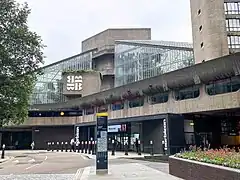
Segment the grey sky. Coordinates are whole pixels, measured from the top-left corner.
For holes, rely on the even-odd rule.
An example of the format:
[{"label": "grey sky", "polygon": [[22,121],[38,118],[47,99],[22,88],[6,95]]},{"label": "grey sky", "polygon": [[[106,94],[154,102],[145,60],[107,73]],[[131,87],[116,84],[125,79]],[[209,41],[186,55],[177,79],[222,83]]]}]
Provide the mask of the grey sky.
[{"label": "grey sky", "polygon": [[58,61],[62,59],[76,54],[81,52],[81,41],[95,34],[108,28],[121,27],[148,27],[152,28],[152,39],[157,40],[184,41],[192,42],[189,0],[67,0],[16,0],[19,2],[27,2],[32,10],[29,20],[30,28],[38,33],[42,38],[47,47],[44,52],[47,57],[44,65]]}]

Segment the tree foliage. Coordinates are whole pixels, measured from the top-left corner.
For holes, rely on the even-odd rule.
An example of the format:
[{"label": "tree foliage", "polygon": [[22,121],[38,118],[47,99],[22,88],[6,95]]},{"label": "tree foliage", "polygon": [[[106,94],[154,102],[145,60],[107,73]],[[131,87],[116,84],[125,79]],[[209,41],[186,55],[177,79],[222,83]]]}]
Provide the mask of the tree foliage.
[{"label": "tree foliage", "polygon": [[44,46],[42,43],[41,37],[34,32],[29,29],[27,22],[28,17],[31,11],[30,10],[27,3],[21,4],[18,3],[14,0],[1,0],[0,3],[0,124],[3,125],[11,123],[17,124],[22,122],[28,117],[29,99],[31,95],[35,82],[36,76],[39,72],[38,70],[39,66],[43,63],[43,51]]}]

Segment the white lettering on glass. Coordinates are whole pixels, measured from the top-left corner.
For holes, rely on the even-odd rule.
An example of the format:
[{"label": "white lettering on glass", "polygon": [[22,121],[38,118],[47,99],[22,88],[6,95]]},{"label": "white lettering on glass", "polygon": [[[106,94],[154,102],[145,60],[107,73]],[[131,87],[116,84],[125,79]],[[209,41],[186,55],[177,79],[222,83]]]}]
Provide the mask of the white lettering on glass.
[{"label": "white lettering on glass", "polygon": [[67,90],[70,91],[78,91],[82,90],[82,76],[67,76]]}]

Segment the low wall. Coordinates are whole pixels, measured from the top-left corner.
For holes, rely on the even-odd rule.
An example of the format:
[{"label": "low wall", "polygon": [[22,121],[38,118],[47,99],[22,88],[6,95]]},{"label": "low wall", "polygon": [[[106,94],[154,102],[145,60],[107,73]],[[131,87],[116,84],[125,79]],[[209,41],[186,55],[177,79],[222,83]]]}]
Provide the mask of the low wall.
[{"label": "low wall", "polygon": [[169,173],[174,176],[185,179],[186,180],[233,180],[239,180],[240,178],[240,170],[221,166],[204,163],[185,159],[179,158],[170,155],[169,160]]}]

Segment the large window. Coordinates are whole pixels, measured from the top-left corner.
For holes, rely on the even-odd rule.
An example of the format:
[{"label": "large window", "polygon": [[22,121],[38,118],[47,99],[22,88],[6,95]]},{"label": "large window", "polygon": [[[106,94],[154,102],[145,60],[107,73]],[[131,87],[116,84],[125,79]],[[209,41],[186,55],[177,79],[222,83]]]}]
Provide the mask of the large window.
[{"label": "large window", "polygon": [[239,90],[240,88],[240,76],[238,76],[231,78],[217,81],[213,82],[212,82],[206,85],[206,90],[207,94],[211,95],[222,94],[231,92],[235,92]]},{"label": "large window", "polygon": [[228,36],[228,42],[229,48],[233,48],[232,49],[236,48],[240,48],[240,36]]},{"label": "large window", "polygon": [[132,43],[126,42],[121,41],[116,43],[115,50],[115,87],[116,87],[131,83],[141,80],[145,79],[182,68],[193,65],[194,64],[193,53],[192,45],[187,43],[167,42],[161,42],[163,41],[156,42],[148,41],[147,44],[143,42],[136,42]]},{"label": "large window", "polygon": [[194,87],[189,87],[177,90],[174,94],[175,94],[175,98],[177,101],[182,100],[191,99],[199,97],[200,93],[200,87],[198,86],[192,86]]},{"label": "large window", "polygon": [[240,19],[227,19],[226,22],[227,31],[240,31]]},{"label": "large window", "polygon": [[161,93],[154,95],[150,97],[150,104],[154,104],[165,103],[168,101],[168,92],[164,93]]},{"label": "large window", "polygon": [[226,14],[240,14],[240,2],[231,2],[227,3],[224,3],[225,13]]},{"label": "large window", "polygon": [[144,98],[135,98],[137,99],[130,100],[129,103],[129,108],[133,108],[143,106],[144,104]]},{"label": "large window", "polygon": [[116,111],[119,110],[124,109],[124,102],[117,102],[119,103],[115,103],[111,105],[112,109],[111,107],[112,111]]}]

